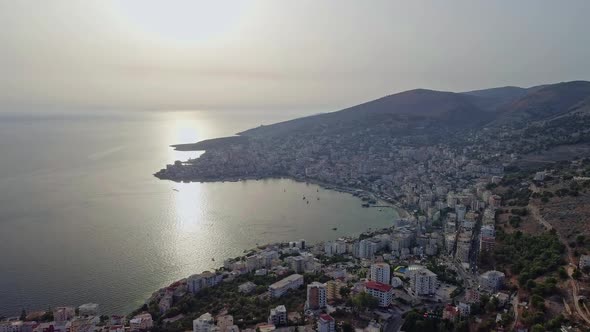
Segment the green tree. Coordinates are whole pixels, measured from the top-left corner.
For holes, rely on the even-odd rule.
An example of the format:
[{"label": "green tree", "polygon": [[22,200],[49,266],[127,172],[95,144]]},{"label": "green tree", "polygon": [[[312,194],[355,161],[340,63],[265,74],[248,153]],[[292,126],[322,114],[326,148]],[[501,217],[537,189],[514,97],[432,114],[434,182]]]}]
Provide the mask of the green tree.
[{"label": "green tree", "polygon": [[361,292],[352,298],[352,303],[355,308],[359,311],[363,311],[367,309],[372,309],[377,307],[378,305],[378,299],[365,292]]},{"label": "green tree", "polygon": [[545,331],[545,327],[544,329],[543,325],[539,324],[536,324],[532,326],[531,331],[532,332],[543,332]]},{"label": "green tree", "polygon": [[27,314],[25,309],[23,308],[21,312],[20,318],[18,318],[22,321],[26,320],[26,318]]},{"label": "green tree", "polygon": [[579,270],[580,269],[575,269],[573,273],[572,272],[572,277],[577,280],[581,278],[582,274]]},{"label": "green tree", "polygon": [[538,295],[533,295],[531,299],[531,303],[534,308],[539,309],[544,309],[544,298]]}]

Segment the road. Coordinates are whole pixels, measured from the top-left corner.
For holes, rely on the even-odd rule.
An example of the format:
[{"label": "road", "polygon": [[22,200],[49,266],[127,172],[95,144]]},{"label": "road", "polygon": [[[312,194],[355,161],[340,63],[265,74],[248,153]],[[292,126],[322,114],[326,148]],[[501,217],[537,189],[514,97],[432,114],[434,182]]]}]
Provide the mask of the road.
[{"label": "road", "polygon": [[404,319],[402,317],[401,313],[397,312],[393,312],[395,313],[392,313],[392,317],[384,324],[383,331],[386,332],[399,332],[404,323]]},{"label": "road", "polygon": [[[577,281],[573,277],[573,273],[576,265],[571,247],[567,245],[567,240],[563,238],[561,234],[555,229],[542,217],[538,207],[533,204],[529,204],[528,208],[532,216],[548,230],[554,229],[558,238],[560,242],[564,244],[567,251],[568,265],[567,271],[570,279],[570,283],[572,292],[572,298],[574,303],[574,307],[579,317],[585,321],[586,323],[590,325],[590,318],[588,314],[582,308],[579,303],[579,285]],[[532,187],[533,191],[538,188],[533,188]]]}]

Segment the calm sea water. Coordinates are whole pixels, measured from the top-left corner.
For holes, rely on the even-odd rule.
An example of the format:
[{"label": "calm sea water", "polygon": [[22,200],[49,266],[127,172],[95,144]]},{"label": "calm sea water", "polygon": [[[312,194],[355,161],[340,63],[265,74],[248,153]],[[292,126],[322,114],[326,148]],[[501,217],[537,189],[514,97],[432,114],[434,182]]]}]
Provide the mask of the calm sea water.
[{"label": "calm sea water", "polygon": [[[360,233],[369,228],[389,226],[396,215],[393,210],[362,209],[359,200],[352,196],[289,180],[268,180],[237,182],[180,184],[156,179],[151,174],[174,160],[198,156],[199,152],[173,152],[167,145],[228,135],[252,127],[298,116],[286,113],[273,115],[249,113],[166,112],[162,113],[111,113],[98,116],[0,116],[0,315],[18,314],[22,308],[33,310],[58,305],[77,305],[88,302],[98,302],[105,313],[127,313],[141,304],[155,290],[183,277],[221,265],[224,258],[235,257],[258,243],[305,238],[312,242]],[[312,198],[309,205],[302,200],[303,195]]]}]

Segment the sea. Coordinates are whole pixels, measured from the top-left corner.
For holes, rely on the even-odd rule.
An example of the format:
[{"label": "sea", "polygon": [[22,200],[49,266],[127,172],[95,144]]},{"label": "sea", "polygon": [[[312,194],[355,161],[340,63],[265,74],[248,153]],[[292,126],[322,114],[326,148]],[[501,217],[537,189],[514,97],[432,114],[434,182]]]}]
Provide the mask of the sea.
[{"label": "sea", "polygon": [[191,142],[234,134],[242,130],[309,114],[297,112],[211,111],[105,111],[101,112],[27,113],[0,113],[0,316],[18,315],[23,308],[32,311],[63,305],[76,306],[87,302],[99,303],[102,314],[126,314],[140,306],[156,290],[189,275],[222,266],[224,259],[237,256],[258,244],[303,239],[310,243],[359,234],[369,229],[391,226],[398,213],[392,209],[362,208],[360,200],[354,196],[287,179],[275,179],[206,183],[178,183],[156,179],[152,174],[173,161],[197,157],[203,152],[178,152],[170,148],[171,144]]}]

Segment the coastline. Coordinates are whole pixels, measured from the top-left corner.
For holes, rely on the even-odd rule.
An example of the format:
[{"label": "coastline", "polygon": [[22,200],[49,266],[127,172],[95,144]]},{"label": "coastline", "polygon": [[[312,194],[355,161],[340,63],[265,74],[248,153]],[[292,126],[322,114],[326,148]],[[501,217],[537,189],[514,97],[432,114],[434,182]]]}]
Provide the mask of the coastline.
[{"label": "coastline", "polygon": [[394,209],[395,209],[399,217],[405,219],[414,217],[403,207],[401,203],[390,198],[386,198],[366,189],[350,187],[344,187],[315,179],[307,178],[300,178],[286,175],[276,176],[267,176],[263,177],[257,176],[233,177],[223,177],[207,179],[186,179],[180,180],[163,177],[158,176],[158,172],[153,175],[161,180],[166,180],[181,183],[186,183],[197,182],[202,183],[225,182],[236,182],[252,180],[259,181],[257,180],[276,179],[288,179],[302,183],[309,183],[317,185],[326,190],[331,190],[354,195],[360,193],[375,197],[379,202],[384,203]]}]

